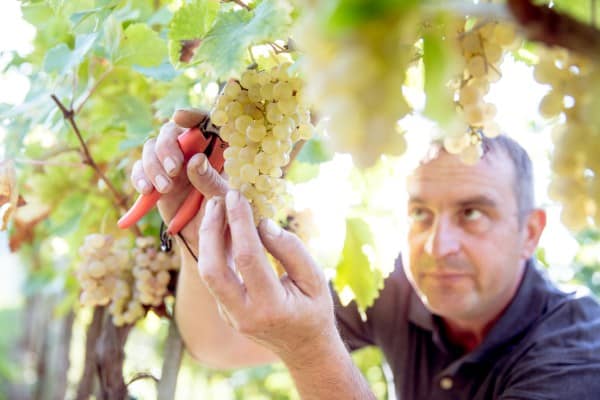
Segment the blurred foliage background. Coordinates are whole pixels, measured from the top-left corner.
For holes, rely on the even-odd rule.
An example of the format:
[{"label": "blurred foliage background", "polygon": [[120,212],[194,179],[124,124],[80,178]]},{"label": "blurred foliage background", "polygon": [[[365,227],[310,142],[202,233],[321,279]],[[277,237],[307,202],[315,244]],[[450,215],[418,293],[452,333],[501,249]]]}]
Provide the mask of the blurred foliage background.
[{"label": "blurred foliage background", "polygon": [[[253,61],[264,67],[297,57],[266,51],[263,44],[288,45],[283,39],[297,13],[285,2],[270,0],[249,2],[253,9],[244,14],[236,2],[144,0],[44,0],[4,0],[0,7],[0,161],[11,159],[16,169],[18,191],[26,205],[20,207],[8,234],[0,232],[0,263],[4,276],[0,285],[0,399],[73,399],[84,365],[86,328],[92,319],[92,310],[78,305],[79,285],[73,273],[78,261],[77,250],[89,232],[123,235],[114,224],[121,213],[120,202],[131,204],[136,194],[127,181],[132,163],[140,157],[140,146],[178,109],[192,106],[209,109],[225,76],[236,74]],[[332,277],[344,242],[347,210],[369,220],[375,242],[384,244],[382,260],[397,254],[402,218],[402,185],[397,184],[410,161],[389,159],[366,172],[355,171],[348,157],[332,155],[320,137],[306,145],[291,173],[298,208],[314,208],[323,231],[313,250]],[[532,153],[539,185],[535,191],[551,218],[538,255],[556,282],[600,293],[600,234],[592,228],[573,233],[560,224],[560,206],[545,195],[550,178],[549,158],[554,148],[548,135],[553,123],[537,115],[537,104],[547,90],[532,79],[532,44],[526,43],[503,63],[504,76],[490,95],[498,109],[499,121]],[[291,380],[282,364],[230,371],[216,371],[199,365],[185,355],[178,374],[176,399],[298,399]],[[161,376],[169,321],[151,312],[130,333],[125,348],[124,378],[134,399],[157,398],[155,379]],[[379,349],[367,348],[352,355],[379,399],[393,398],[390,374]],[[370,304],[392,263],[336,276],[340,288],[350,286],[363,306]],[[330,21],[333,32],[370,15],[351,1],[335,1]],[[76,121],[98,169],[93,169],[82,155],[81,144],[51,94],[75,112]],[[593,1],[557,1],[555,5],[582,20],[595,13]],[[407,142],[417,145],[431,125],[416,115],[405,122]],[[182,48],[199,45],[182,40],[203,35],[210,35],[191,64],[180,60]],[[140,222],[139,233],[156,237],[161,220],[154,212]],[[532,97],[518,98],[513,94],[526,84]],[[407,92],[419,86],[419,78],[414,78]],[[419,96],[411,106],[423,109]],[[374,16],[386,9],[370,8]],[[254,47],[255,55],[249,56],[247,47]]]}]

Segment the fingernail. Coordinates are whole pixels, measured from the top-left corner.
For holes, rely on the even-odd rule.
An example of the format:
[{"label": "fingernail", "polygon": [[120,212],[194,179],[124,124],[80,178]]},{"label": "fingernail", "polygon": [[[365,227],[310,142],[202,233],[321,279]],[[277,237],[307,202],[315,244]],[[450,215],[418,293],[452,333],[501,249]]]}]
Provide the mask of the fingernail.
[{"label": "fingernail", "polygon": [[149,187],[149,183],[144,179],[139,179],[136,183],[136,187],[139,192],[146,192],[146,191]]},{"label": "fingernail", "polygon": [[164,161],[163,165],[167,173],[170,175],[174,172],[176,168],[176,164],[174,160],[170,157],[166,157]]},{"label": "fingernail", "polygon": [[226,204],[228,209],[231,209],[236,207],[239,201],[240,197],[240,195],[238,191],[234,190],[229,190],[226,195]]},{"label": "fingernail", "polygon": [[200,175],[203,175],[207,172],[208,168],[208,161],[206,157],[204,157],[202,162],[198,165],[198,169],[197,170]]},{"label": "fingernail", "polygon": [[211,198],[207,203],[205,213],[206,215],[210,215],[213,211],[215,207],[216,203],[216,202],[215,198]]},{"label": "fingernail", "polygon": [[280,235],[281,231],[281,227],[271,219],[265,219],[265,223],[264,221],[266,232],[271,236],[276,237]]},{"label": "fingernail", "polygon": [[169,182],[168,181],[163,175],[157,175],[155,179],[156,185],[158,190],[161,191],[165,190],[168,185]]}]

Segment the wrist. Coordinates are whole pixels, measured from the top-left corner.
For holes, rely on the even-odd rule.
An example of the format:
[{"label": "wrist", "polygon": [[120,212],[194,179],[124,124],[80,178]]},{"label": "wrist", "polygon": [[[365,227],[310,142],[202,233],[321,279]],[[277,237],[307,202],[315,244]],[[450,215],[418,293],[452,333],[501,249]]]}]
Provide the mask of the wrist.
[{"label": "wrist", "polygon": [[287,367],[291,370],[307,370],[313,368],[321,369],[324,365],[332,363],[335,364],[341,359],[350,357],[350,356],[337,330],[334,326],[333,329],[325,330],[311,341],[307,341],[301,346],[299,346],[284,353],[280,352],[279,356]]}]

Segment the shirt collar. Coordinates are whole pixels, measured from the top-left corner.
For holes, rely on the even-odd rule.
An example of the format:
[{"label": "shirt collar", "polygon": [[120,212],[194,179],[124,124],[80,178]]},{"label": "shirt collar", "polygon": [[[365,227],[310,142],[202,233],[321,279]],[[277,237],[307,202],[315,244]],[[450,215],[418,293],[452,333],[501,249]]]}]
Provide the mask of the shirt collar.
[{"label": "shirt collar", "polygon": [[[491,329],[481,344],[474,350],[463,357],[463,361],[469,361],[476,362],[488,357],[495,349],[500,349],[512,339],[518,336],[537,319],[545,306],[548,292],[546,289],[549,284],[538,269],[535,261],[531,259],[526,262],[525,269],[521,283],[512,301]],[[425,306],[413,289],[409,301],[409,321],[418,326],[433,333],[434,338],[442,337],[438,324],[434,323],[434,316]]]}]

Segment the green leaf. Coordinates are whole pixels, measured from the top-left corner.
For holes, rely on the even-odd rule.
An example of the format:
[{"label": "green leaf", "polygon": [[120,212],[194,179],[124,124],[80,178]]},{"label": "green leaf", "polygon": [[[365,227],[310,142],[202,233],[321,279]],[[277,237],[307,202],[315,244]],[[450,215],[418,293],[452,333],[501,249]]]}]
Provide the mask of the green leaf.
[{"label": "green leaf", "polygon": [[123,35],[119,47],[115,56],[115,64],[126,66],[138,65],[144,67],[150,67],[160,65],[167,55],[167,46],[165,41],[160,38],[158,34],[145,24],[141,23],[137,23],[128,26]]},{"label": "green leaf", "polygon": [[279,0],[264,0],[251,13],[245,9],[220,13],[213,27],[203,40],[196,53],[193,61],[200,62],[205,62],[211,65],[214,75],[218,78],[225,79],[240,72],[248,62],[248,48],[253,45],[260,44],[283,38],[291,22],[291,9],[285,1]]},{"label": "green leaf", "polygon": [[341,257],[336,269],[336,275],[333,281],[335,289],[339,293],[350,289],[356,302],[360,312],[364,313],[367,308],[373,304],[383,283],[382,273],[373,266],[368,254],[369,248],[373,249],[373,238],[368,225],[362,219],[354,218],[350,218],[346,220],[346,236]]},{"label": "green leaf", "polygon": [[329,161],[333,158],[334,153],[328,143],[324,138],[319,136],[315,136],[305,143],[302,148],[300,152],[296,158],[296,160],[307,163],[312,164],[317,164]]},{"label": "green leaf", "polygon": [[424,80],[424,88],[426,95],[426,101],[424,114],[442,124],[450,122],[456,114],[452,91],[447,84],[453,76],[456,76],[457,70],[457,64],[454,53],[451,47],[439,30],[427,32],[423,36],[423,59],[425,79]]},{"label": "green leaf", "polygon": [[303,162],[298,160],[294,160],[287,171],[285,177],[289,181],[295,183],[301,183],[306,182],[315,178],[319,175],[320,169],[320,164]]},{"label": "green leaf", "polygon": [[397,14],[405,11],[413,7],[418,4],[419,0],[372,0],[368,1],[360,0],[337,0],[333,5],[332,2],[324,2],[321,6],[325,8],[323,13],[325,20],[327,30],[331,32],[348,29],[359,25],[366,22],[386,17],[392,14]]},{"label": "green leaf", "polygon": [[171,40],[185,40],[201,38],[205,36],[213,25],[219,9],[219,3],[213,0],[193,0],[192,2],[185,4],[175,12],[169,26],[168,38]]},{"label": "green leaf", "polygon": [[134,70],[154,79],[167,82],[172,81],[178,74],[171,63],[164,61],[163,63],[157,66],[149,67],[133,66],[133,70]]},{"label": "green leaf", "polygon": [[55,72],[59,74],[66,74],[73,68],[77,67],[84,59],[87,54],[92,48],[98,38],[98,33],[93,33],[89,34],[82,34],[77,36],[74,50],[72,52],[64,42],[49,50],[44,60],[44,70],[49,73]]}]

